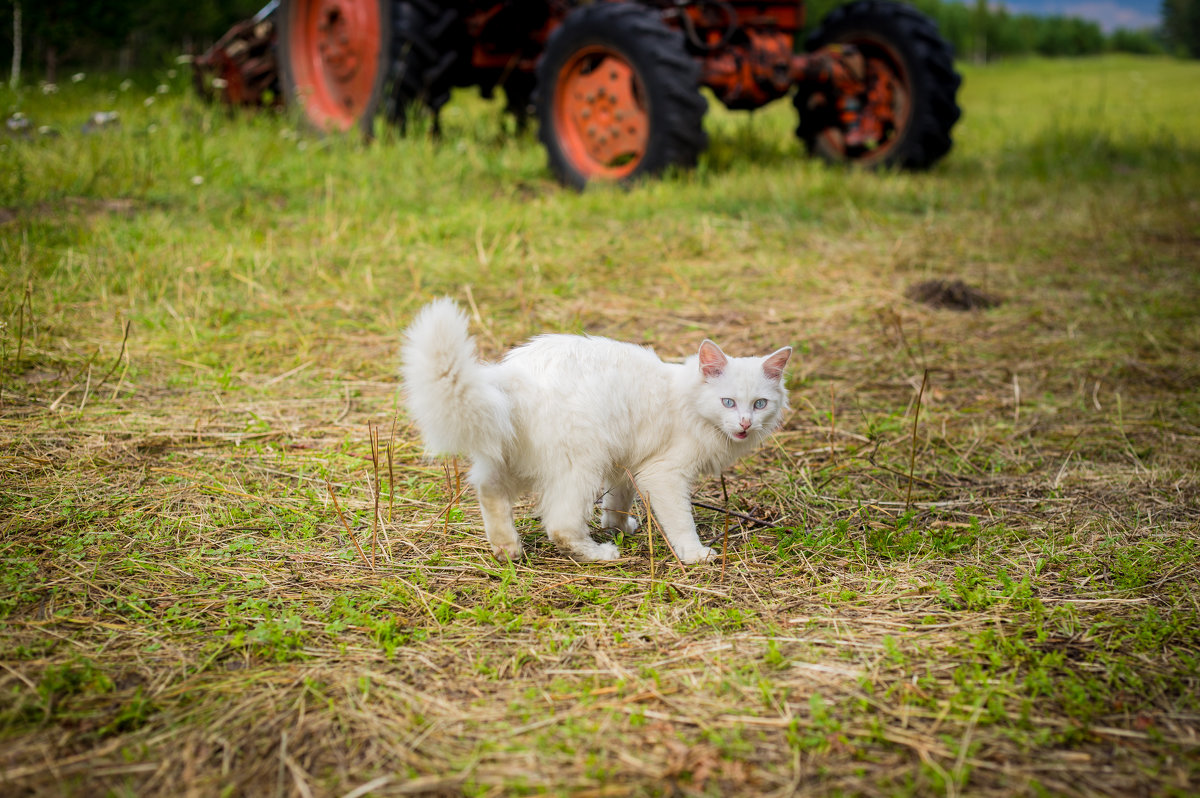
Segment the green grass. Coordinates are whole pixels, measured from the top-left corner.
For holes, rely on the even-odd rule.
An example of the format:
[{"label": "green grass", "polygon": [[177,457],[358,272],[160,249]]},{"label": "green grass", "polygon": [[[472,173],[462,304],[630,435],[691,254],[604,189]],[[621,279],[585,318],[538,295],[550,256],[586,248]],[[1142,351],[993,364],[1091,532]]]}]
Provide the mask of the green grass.
[{"label": "green grass", "polygon": [[[0,105],[60,134],[0,141],[0,785],[17,794],[178,795],[180,783],[209,795],[342,795],[370,782],[374,794],[995,794],[1193,794],[1200,790],[1200,620],[1197,616],[1200,440],[1200,110],[1192,100],[1200,65],[1163,59],[1112,57],[964,67],[963,116],[950,157],[926,174],[864,174],[804,159],[786,102],[753,115],[709,111],[710,149],[697,170],[633,188],[567,192],[551,181],[535,136],[512,134],[495,105],[463,93],[446,109],[444,141],[384,136],[373,145],[302,135],[288,117],[226,113],[190,97],[182,73],[123,89],[118,80],[94,75],[51,94],[0,89]],[[518,520],[531,556],[515,566],[491,560],[473,497],[459,497],[457,466],[425,460],[396,393],[398,333],[421,303],[444,292],[479,310],[474,330],[489,357],[539,331],[584,331],[652,344],[667,358],[688,355],[706,335],[739,354],[795,345],[790,417],[772,443],[725,475],[731,515],[726,564],[682,569],[659,539],[625,535],[618,564],[579,566],[559,558],[534,521]],[[911,284],[957,277],[1003,300],[984,312],[937,311],[904,298]],[[701,534],[721,544],[727,516],[698,507]],[[119,110],[120,128],[80,133],[92,110]],[[720,482],[698,485],[697,500],[725,507]]]}]

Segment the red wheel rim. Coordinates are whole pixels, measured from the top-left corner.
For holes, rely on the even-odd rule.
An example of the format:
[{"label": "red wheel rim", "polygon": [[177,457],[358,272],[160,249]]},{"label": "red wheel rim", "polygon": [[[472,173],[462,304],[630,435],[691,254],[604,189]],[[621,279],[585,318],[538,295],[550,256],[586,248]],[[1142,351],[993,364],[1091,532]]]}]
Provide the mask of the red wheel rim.
[{"label": "red wheel rim", "polygon": [[851,36],[838,41],[842,44],[851,44],[860,50],[864,58],[866,71],[873,77],[867,80],[868,85],[875,85],[882,81],[889,81],[894,88],[891,105],[893,124],[885,133],[885,138],[874,147],[864,148],[848,146],[841,128],[835,126],[825,129],[820,135],[819,146],[838,160],[847,160],[866,165],[875,164],[886,159],[909,125],[912,109],[909,77],[903,59],[887,42],[867,36]]},{"label": "red wheel rim", "polygon": [[377,83],[382,34],[378,3],[352,0],[296,0],[293,5],[288,44],[289,57],[296,93],[308,118],[318,127],[325,130],[348,130],[368,112]]},{"label": "red wheel rim", "polygon": [[623,55],[604,46],[591,46],[574,53],[560,70],[554,97],[554,124],[561,149],[566,159],[585,179],[598,178],[618,180],[632,174],[646,153],[650,122],[644,87],[635,69]]}]

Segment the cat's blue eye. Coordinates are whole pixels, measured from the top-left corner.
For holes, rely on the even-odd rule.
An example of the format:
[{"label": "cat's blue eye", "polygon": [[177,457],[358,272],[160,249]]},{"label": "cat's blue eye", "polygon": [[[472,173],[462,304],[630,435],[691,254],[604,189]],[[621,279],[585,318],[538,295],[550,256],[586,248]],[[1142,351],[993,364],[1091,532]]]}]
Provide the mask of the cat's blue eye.
[{"label": "cat's blue eye", "polygon": [[724,398],[721,400],[724,407],[729,408],[733,408],[737,405],[734,400],[730,398]]},{"label": "cat's blue eye", "polygon": [[767,405],[767,400],[763,398],[760,398],[755,401],[753,405],[754,409],[759,410],[764,409]]}]

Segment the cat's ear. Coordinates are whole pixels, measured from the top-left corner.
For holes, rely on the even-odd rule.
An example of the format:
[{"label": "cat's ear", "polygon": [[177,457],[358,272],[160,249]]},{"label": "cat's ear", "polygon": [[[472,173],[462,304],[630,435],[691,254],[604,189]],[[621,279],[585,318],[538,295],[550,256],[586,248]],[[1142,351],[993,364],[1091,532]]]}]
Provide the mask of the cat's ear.
[{"label": "cat's ear", "polygon": [[764,374],[771,380],[778,381],[782,378],[783,372],[793,351],[790,346],[779,349],[770,355],[764,360],[763,367]]},{"label": "cat's ear", "polygon": [[707,379],[713,379],[719,377],[724,371],[728,363],[726,356],[718,346],[711,340],[705,339],[699,347],[698,357],[701,373]]}]

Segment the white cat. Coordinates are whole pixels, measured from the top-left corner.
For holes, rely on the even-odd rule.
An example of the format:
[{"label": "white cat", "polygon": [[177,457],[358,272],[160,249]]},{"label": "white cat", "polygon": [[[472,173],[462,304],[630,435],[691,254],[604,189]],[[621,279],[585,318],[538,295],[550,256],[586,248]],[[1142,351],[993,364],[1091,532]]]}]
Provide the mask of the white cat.
[{"label": "white cat", "polygon": [[601,525],[631,533],[639,527],[630,510],[638,491],[649,500],[654,516],[678,558],[687,564],[712,560],[714,552],[699,541],[691,511],[689,490],[698,476],[717,473],[758,446],[778,426],[788,401],[782,375],[792,350],[787,346],[763,358],[729,358],[709,339],[683,364],[664,363],[650,349],[604,338],[572,335],[542,335],[511,351],[498,364],[481,363],[465,316],[450,299],[439,299],[423,308],[405,334],[402,371],[409,410],[430,454],[467,455],[472,463],[469,478],[479,497],[487,537],[497,558],[520,558],[524,549],[513,523],[513,499],[528,492],[537,495],[536,511],[551,539],[563,553],[579,561],[613,560],[620,556],[615,544],[594,542],[587,529],[596,496],[603,490]]}]

